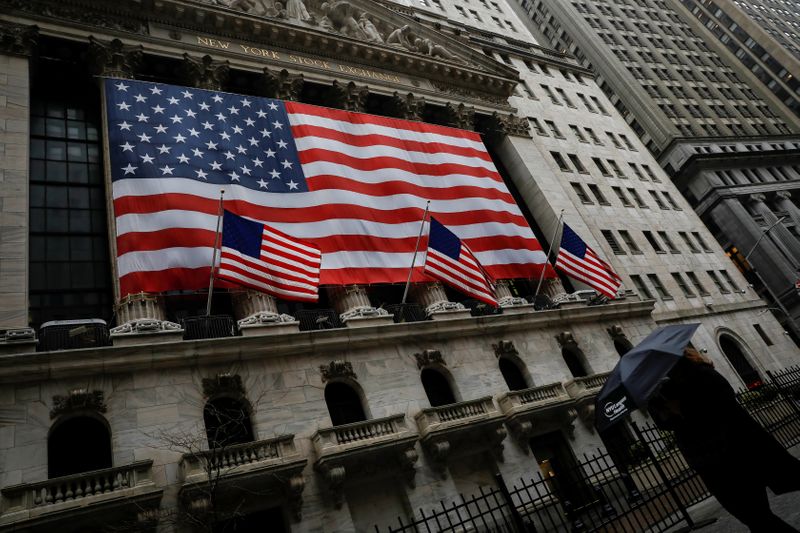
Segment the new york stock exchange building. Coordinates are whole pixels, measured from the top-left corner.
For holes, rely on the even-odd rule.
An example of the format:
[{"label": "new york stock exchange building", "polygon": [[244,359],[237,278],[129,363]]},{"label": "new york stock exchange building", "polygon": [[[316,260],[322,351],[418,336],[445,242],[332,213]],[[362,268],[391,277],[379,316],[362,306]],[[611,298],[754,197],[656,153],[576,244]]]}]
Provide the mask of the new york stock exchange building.
[{"label": "new york stock exchange building", "polygon": [[[598,87],[593,74],[562,53],[540,46],[506,2],[431,0],[410,4],[362,0],[123,0],[0,0],[0,531],[375,531],[454,505],[453,516],[470,512],[464,497],[512,490],[521,480],[554,477],[605,443],[593,428],[593,399],[622,354],[661,324],[701,323],[693,341],[738,388],[796,362],[799,351]],[[219,282],[206,312],[220,191],[225,209],[321,244],[319,302],[299,302]],[[428,199],[432,217],[465,241],[493,278],[497,308],[425,275],[421,247],[406,296],[406,282]],[[564,222],[623,279],[620,290],[609,298],[544,266],[558,251]],[[496,179],[488,192],[458,169],[480,158]],[[568,495],[551,482],[534,505],[557,508]],[[336,125],[357,123],[379,128],[364,140]],[[400,131],[458,140],[425,146]],[[439,173],[437,186],[415,181],[426,169]],[[385,162],[402,153],[423,153],[418,161]],[[319,119],[298,126],[299,115]]]}]

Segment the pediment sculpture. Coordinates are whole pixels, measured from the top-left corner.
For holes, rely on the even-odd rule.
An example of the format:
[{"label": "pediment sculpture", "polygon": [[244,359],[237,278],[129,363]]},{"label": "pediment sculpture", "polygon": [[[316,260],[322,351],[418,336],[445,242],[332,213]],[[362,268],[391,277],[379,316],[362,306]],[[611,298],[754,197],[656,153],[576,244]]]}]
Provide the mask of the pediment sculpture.
[{"label": "pediment sculpture", "polygon": [[360,41],[378,44],[383,44],[410,52],[437,58],[456,63],[467,63],[464,59],[449,51],[445,45],[436,42],[424,31],[411,25],[388,20],[377,14],[364,9],[356,2],[347,0],[199,0],[204,3],[240,11],[253,15],[285,20],[289,22],[347,36]]}]

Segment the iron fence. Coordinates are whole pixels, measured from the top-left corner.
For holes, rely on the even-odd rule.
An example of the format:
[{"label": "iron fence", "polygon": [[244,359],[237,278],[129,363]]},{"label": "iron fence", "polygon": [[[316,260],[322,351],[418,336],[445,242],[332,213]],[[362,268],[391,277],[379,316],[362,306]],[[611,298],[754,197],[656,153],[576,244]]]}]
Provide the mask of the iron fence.
[{"label": "iron fence", "polygon": [[388,313],[392,315],[395,323],[424,321],[429,319],[421,305],[414,303],[406,303],[404,304],[391,304],[385,305],[385,308]]},{"label": "iron fence", "polygon": [[[576,459],[571,467],[519,479],[509,487],[498,473],[493,487],[479,487],[477,494],[461,495],[456,501],[442,502],[430,510],[420,508],[412,521],[399,516],[393,524],[375,528],[376,533],[425,532],[547,532],[570,533],[599,531],[613,533],[635,531],[662,532],[681,524],[695,525],[687,511],[689,507],[709,497],[708,489],[677,448],[673,434],[650,425],[641,428],[631,422],[635,435],[622,447],[600,448],[594,453]],[[740,404],[787,448],[800,443],[800,365],[769,374],[769,380],[750,390],[740,391],[737,395]]]},{"label": "iron fence", "polygon": [[182,318],[181,323],[184,330],[184,340],[194,340],[230,337],[236,336],[240,334],[237,324],[233,317],[226,315],[208,315],[206,316],[197,316]]},{"label": "iron fence", "polygon": [[299,322],[299,331],[319,330],[343,328],[344,326],[341,321],[339,315],[332,309],[303,309],[295,312],[295,317]]}]

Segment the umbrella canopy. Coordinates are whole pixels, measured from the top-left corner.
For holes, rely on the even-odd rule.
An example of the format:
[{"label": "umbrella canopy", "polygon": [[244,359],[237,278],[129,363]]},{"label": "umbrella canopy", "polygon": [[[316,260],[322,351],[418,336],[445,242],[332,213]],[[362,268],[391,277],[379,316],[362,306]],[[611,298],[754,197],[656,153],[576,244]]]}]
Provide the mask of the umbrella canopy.
[{"label": "umbrella canopy", "polygon": [[645,406],[658,387],[660,383],[682,356],[699,324],[682,324],[662,327],[655,330],[639,344],[624,355],[613,370],[595,400],[595,426],[601,431],[619,421],[629,412],[639,407]]}]

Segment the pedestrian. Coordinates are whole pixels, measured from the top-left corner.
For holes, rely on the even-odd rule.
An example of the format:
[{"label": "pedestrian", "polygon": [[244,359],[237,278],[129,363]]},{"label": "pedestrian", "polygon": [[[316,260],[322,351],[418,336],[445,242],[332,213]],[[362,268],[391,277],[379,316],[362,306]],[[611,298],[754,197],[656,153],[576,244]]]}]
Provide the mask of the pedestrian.
[{"label": "pedestrian", "polygon": [[726,510],[750,528],[750,532],[777,533],[799,532],[775,515],[770,508],[766,487],[778,494],[800,490],[800,462],[790,454],[739,405],[735,392],[726,379],[713,368],[713,364],[694,349],[686,348],[684,355],[669,373],[666,380],[648,404],[648,410],[659,428],[674,431],[676,442],[687,462],[699,475],[709,490]]}]

